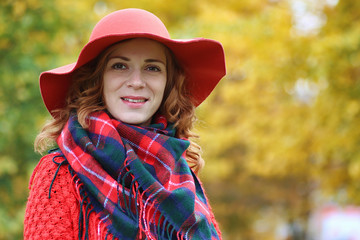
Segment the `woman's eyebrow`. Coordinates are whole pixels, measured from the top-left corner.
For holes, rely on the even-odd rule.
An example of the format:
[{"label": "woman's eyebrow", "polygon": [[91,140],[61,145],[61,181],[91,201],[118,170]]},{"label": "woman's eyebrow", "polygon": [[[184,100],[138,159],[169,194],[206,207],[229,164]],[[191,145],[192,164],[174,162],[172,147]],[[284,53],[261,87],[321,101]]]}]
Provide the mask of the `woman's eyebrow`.
[{"label": "woman's eyebrow", "polygon": [[125,61],[130,61],[130,59],[126,57],[122,56],[111,56],[109,59],[119,58]]},{"label": "woman's eyebrow", "polygon": [[159,59],[146,59],[145,62],[148,63],[156,62],[161,63],[166,66],[165,62]]},{"label": "woman's eyebrow", "polygon": [[[166,66],[165,62],[159,59],[146,59],[145,61],[146,63],[150,63],[157,62],[162,64]],[[131,60],[128,57],[115,55],[116,56],[112,56],[108,59],[110,60],[111,59],[118,58],[128,62]]]}]

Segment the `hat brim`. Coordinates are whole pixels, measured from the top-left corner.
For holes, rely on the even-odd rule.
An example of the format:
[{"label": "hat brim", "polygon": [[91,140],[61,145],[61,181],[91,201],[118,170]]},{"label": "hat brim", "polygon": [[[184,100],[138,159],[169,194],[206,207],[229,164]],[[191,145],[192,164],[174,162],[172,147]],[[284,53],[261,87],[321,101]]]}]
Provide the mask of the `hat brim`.
[{"label": "hat brim", "polygon": [[53,110],[65,107],[65,99],[71,84],[72,77],[71,76],[74,71],[96,57],[109,46],[126,39],[137,38],[147,38],[155,40],[167,46],[174,54],[176,58],[185,70],[186,78],[186,85],[193,102],[195,106],[200,105],[210,94],[221,79],[226,73],[224,51],[221,44],[217,41],[203,38],[187,39],[178,40],[165,38],[150,34],[142,34],[135,33],[131,34],[111,35],[95,39],[84,46],[78,58],[77,62],[54,69],[44,72],[40,76],[40,89],[43,100],[48,111],[54,116]]}]

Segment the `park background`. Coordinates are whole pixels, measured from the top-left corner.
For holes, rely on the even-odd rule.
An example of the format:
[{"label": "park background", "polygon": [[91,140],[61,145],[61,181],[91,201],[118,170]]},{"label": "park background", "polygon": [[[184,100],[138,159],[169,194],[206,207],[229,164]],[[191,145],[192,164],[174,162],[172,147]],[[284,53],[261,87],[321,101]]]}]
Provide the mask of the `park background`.
[{"label": "park background", "polygon": [[197,110],[199,120],[195,131],[201,135],[199,142],[203,148],[206,165],[201,175],[215,214],[226,240],[256,240],[310,239],[309,232],[314,231],[314,224],[309,224],[311,217],[320,209],[330,206],[341,208],[360,205],[360,122],[360,0],[156,0],[151,1],[141,0],[0,0],[0,228],[0,239],[22,239],[23,221],[30,176],[41,156],[33,152],[33,140],[49,115],[43,105],[39,91],[38,76],[43,71],[76,61],[80,49],[87,41],[94,24],[105,15],[115,10],[131,7],[143,8],[156,14],[163,20],[173,38],[207,37],[222,42],[225,50],[227,66],[227,74],[210,97]]}]

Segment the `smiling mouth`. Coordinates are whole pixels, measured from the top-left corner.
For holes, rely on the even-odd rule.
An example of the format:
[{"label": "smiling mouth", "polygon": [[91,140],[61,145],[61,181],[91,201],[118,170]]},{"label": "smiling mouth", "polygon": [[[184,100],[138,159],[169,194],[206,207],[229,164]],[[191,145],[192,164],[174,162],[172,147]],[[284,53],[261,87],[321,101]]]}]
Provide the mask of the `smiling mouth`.
[{"label": "smiling mouth", "polygon": [[132,98],[122,97],[121,99],[128,102],[133,103],[143,103],[149,100],[145,98]]}]

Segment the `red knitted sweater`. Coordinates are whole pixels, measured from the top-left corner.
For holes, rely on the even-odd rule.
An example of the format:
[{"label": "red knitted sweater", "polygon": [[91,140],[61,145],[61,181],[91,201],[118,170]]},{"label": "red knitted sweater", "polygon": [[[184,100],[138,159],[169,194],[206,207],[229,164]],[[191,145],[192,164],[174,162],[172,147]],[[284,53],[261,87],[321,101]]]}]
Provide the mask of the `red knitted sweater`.
[{"label": "red knitted sweater", "polygon": [[[78,239],[80,205],[79,201],[80,197],[76,190],[70,173],[66,164],[60,167],[51,189],[51,197],[49,200],[49,188],[59,166],[51,161],[56,154],[49,154],[42,158],[35,169],[31,178],[29,187],[30,192],[26,208],[24,224],[24,239],[47,240],[55,239],[68,240]],[[105,239],[107,232],[104,224],[100,221],[95,212],[91,212],[89,219],[89,229],[88,231],[90,240],[101,239]],[[112,239],[112,235],[108,234],[108,239]]]}]

